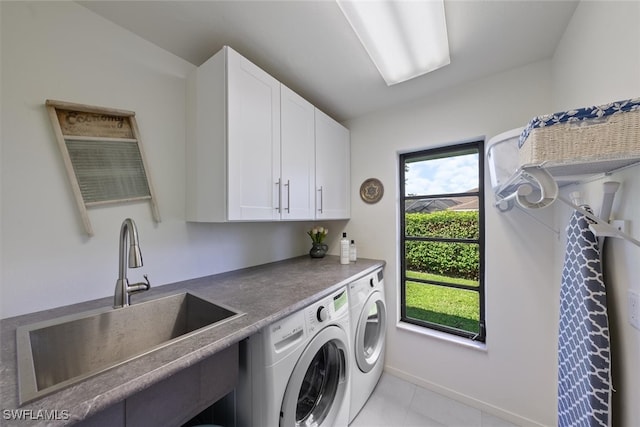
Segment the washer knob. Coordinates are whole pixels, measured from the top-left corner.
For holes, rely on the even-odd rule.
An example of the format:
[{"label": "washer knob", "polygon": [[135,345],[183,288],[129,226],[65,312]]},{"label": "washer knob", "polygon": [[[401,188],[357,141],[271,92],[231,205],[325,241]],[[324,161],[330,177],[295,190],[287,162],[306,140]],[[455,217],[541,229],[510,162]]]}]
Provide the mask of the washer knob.
[{"label": "washer knob", "polygon": [[370,287],[375,287],[374,280],[373,278],[370,278],[370,283],[369,281]]},{"label": "washer knob", "polygon": [[328,316],[327,310],[324,306],[320,306],[318,309],[316,314],[317,316],[318,321],[322,322],[326,320]]}]

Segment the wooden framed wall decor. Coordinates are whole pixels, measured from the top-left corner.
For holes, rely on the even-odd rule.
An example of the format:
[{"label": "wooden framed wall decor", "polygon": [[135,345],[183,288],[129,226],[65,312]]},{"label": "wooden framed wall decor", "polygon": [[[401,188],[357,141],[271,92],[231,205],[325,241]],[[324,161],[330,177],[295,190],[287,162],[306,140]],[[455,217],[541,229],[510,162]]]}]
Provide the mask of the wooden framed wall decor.
[{"label": "wooden framed wall decor", "polygon": [[150,201],[153,219],[160,223],[160,216],[148,171],[134,112],[51,100],[46,100],[45,104],[49,114],[81,217],[87,234],[93,236],[93,231],[86,208],[107,204],[146,200]]}]

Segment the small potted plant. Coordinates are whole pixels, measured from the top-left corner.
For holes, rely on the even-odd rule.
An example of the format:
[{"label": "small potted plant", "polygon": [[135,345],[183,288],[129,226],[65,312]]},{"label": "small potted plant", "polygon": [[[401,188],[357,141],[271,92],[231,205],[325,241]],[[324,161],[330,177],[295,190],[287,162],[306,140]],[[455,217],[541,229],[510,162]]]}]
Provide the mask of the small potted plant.
[{"label": "small potted plant", "polygon": [[328,229],[321,226],[319,227],[314,227],[306,233],[311,237],[312,241],[312,247],[309,253],[312,258],[323,258],[328,250],[328,246],[323,242],[328,233]]}]

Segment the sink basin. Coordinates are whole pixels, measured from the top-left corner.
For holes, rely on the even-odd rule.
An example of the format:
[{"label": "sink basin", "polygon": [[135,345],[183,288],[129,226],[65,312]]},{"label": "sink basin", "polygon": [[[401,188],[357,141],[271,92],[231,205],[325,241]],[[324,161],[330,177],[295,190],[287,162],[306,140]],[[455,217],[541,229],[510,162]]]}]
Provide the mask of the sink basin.
[{"label": "sink basin", "polygon": [[126,362],[164,347],[179,340],[242,315],[234,310],[209,302],[189,293],[184,293],[164,297],[118,309],[109,308],[68,316],[17,328],[18,375],[20,400],[23,404]]}]

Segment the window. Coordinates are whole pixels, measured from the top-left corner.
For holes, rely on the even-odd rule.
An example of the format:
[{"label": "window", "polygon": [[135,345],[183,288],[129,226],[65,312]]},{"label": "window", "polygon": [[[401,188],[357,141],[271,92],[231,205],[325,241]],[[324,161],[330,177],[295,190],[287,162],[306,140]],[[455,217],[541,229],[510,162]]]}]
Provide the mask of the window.
[{"label": "window", "polygon": [[401,320],[410,323],[453,334],[485,343],[486,332],[484,318],[484,277],[483,152],[483,141],[402,154],[400,154],[400,196],[401,310]]}]

